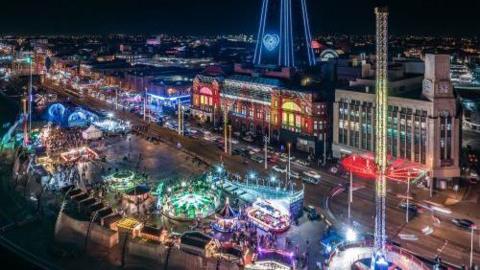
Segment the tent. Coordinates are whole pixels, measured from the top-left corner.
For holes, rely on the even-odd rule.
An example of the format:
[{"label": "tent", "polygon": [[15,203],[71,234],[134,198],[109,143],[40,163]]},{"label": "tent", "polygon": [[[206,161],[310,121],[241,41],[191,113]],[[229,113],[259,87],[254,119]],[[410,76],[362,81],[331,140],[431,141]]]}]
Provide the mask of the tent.
[{"label": "tent", "polygon": [[83,139],[89,140],[93,140],[101,138],[103,134],[102,131],[92,125],[82,132],[82,135]]}]

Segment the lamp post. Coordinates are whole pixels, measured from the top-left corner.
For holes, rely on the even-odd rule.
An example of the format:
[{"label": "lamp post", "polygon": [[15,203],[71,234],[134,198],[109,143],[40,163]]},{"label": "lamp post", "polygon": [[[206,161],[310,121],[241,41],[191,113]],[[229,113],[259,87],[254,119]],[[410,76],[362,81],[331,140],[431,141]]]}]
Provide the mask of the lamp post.
[{"label": "lamp post", "polygon": [[349,191],[348,208],[348,219],[350,222],[351,218],[351,205],[353,201],[353,176],[352,171],[350,171],[349,184]]},{"label": "lamp post", "polygon": [[33,76],[32,63],[33,61],[30,56],[29,58],[28,56],[27,61],[29,64],[29,80],[28,99],[29,104],[28,109],[28,117],[29,123],[28,129],[29,135],[31,132],[31,127],[32,115],[31,117],[32,109],[32,74]]},{"label": "lamp post", "polygon": [[115,110],[118,110],[118,90],[116,87],[115,92]]},{"label": "lamp post", "polygon": [[290,182],[290,175],[291,163],[290,161],[291,157],[290,159],[291,149],[291,144],[290,142],[286,145],[288,145],[288,162],[287,177],[288,182]]},{"label": "lamp post", "polygon": [[265,153],[264,164],[265,166],[264,167],[266,171],[268,168],[268,161],[267,163],[268,156],[268,152],[267,145],[269,144],[270,140],[269,136],[265,135],[264,138],[264,155]]},{"label": "lamp post", "polygon": [[473,225],[472,227],[471,225],[471,235],[470,252],[470,256],[469,263],[470,269],[473,269],[473,252],[474,236],[474,231],[476,228],[477,227]]},{"label": "lamp post", "polygon": [[146,109],[147,99],[146,101],[147,97],[147,90],[145,87],[144,92],[144,104],[143,108],[144,106],[143,115],[143,120],[146,121]]},{"label": "lamp post", "polygon": [[409,205],[410,189],[410,172],[408,172],[407,182],[407,186],[406,203],[406,223],[410,222],[409,221]]}]

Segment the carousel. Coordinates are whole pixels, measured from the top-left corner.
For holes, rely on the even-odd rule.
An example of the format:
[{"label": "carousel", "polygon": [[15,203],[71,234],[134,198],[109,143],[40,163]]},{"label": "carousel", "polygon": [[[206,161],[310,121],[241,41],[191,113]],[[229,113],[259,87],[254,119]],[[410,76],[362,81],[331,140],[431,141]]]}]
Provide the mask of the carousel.
[{"label": "carousel", "polygon": [[103,178],[104,180],[112,191],[117,192],[127,193],[133,190],[138,186],[143,183],[145,179],[138,175],[132,171],[128,170],[121,170],[108,175]]},{"label": "carousel", "polygon": [[122,207],[126,212],[128,214],[138,214],[142,215],[147,214],[150,208],[153,204],[154,200],[153,196],[150,193],[150,189],[145,185],[139,185],[134,188],[125,192],[122,196]]},{"label": "carousel", "polygon": [[215,220],[211,225],[214,230],[220,232],[224,233],[228,233],[232,232],[236,229],[238,228],[239,223],[238,216],[239,216],[238,212],[231,208],[228,198],[227,198],[224,206],[222,210],[216,215],[216,219]]},{"label": "carousel", "polygon": [[212,185],[204,181],[196,181],[187,185],[185,181],[167,189],[167,191],[158,203],[158,205],[162,207],[162,213],[169,218],[181,221],[190,221],[198,219],[203,219],[213,215],[220,206],[220,192]]},{"label": "carousel", "polygon": [[277,202],[272,200],[266,200],[258,199],[251,207],[247,209],[247,215],[250,221],[260,228],[265,231],[276,233],[281,233],[287,231],[290,226],[290,213],[281,205]]}]

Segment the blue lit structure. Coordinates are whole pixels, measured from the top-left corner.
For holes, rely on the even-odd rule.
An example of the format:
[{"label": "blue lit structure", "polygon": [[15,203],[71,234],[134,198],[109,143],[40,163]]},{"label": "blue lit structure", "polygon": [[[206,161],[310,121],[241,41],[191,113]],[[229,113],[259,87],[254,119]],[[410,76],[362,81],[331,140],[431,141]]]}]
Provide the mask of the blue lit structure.
[{"label": "blue lit structure", "polygon": [[55,103],[51,105],[50,106],[48,110],[48,120],[52,122],[60,122],[63,118],[66,111],[66,109],[64,105],[60,103]]},{"label": "blue lit structure", "polygon": [[50,105],[44,113],[44,119],[55,124],[59,125],[63,127],[84,127],[94,122],[99,120],[99,117],[94,113],[90,111],[84,109],[80,107],[73,108],[69,106],[66,106],[60,103],[55,103]]},{"label": "blue lit structure", "polygon": [[263,0],[261,9],[260,20],[253,62],[256,65],[271,65],[287,67],[292,67],[313,66],[316,62],[313,50],[311,46],[312,40],[309,22],[306,0]]},{"label": "blue lit structure", "polygon": [[68,116],[68,118],[67,122],[69,127],[84,127],[97,120],[98,120],[98,116],[88,111],[79,108]]}]

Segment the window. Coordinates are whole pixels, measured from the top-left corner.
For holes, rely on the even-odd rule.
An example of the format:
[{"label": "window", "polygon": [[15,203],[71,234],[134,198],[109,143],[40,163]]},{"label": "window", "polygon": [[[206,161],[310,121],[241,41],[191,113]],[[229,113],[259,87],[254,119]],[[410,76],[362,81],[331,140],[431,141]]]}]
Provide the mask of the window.
[{"label": "window", "polygon": [[302,111],[300,107],[296,103],[289,101],[290,102],[286,102],[282,105],[282,109],[288,111],[296,112],[300,112]]}]

